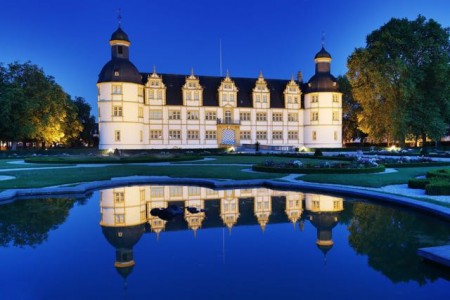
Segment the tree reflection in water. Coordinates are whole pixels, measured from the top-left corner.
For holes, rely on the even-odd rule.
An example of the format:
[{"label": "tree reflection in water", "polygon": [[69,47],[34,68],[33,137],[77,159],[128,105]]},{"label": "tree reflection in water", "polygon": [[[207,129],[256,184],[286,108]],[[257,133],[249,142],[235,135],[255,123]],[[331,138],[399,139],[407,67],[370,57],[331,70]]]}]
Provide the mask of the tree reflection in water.
[{"label": "tree reflection in water", "polygon": [[429,280],[433,281],[441,277],[450,280],[450,275],[442,269],[436,272],[436,267],[426,263],[422,263],[421,259],[416,253],[418,248],[450,244],[450,227],[445,223],[425,215],[420,215],[397,208],[360,203],[353,203],[349,205],[353,215],[349,223],[348,229],[350,233],[349,244],[359,254],[368,255],[368,264],[374,269],[379,271],[395,283],[411,281],[415,281],[422,285]]}]

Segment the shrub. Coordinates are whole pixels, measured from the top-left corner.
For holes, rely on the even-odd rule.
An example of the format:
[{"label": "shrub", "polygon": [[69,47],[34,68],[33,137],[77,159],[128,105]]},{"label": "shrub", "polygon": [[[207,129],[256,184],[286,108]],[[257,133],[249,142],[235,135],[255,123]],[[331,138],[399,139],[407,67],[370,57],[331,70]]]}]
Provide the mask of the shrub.
[{"label": "shrub", "polygon": [[322,157],[323,155],[322,151],[320,149],[316,149],[314,153],[314,156]]},{"label": "shrub", "polygon": [[426,185],[425,190],[427,195],[450,195],[450,181],[444,180],[436,180],[429,183],[431,184]]},{"label": "shrub", "polygon": [[426,185],[427,185],[430,183],[430,179],[422,178],[420,179],[410,179],[408,182],[408,187],[412,189],[425,189]]}]

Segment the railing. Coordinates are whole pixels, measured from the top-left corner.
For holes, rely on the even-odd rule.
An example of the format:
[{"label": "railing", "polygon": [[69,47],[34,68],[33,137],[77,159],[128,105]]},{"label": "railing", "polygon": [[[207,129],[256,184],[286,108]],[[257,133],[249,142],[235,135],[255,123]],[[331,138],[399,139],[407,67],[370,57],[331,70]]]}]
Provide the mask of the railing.
[{"label": "railing", "polygon": [[229,119],[227,118],[223,120],[219,118],[217,120],[217,124],[234,125],[240,125],[240,120],[235,120]]}]

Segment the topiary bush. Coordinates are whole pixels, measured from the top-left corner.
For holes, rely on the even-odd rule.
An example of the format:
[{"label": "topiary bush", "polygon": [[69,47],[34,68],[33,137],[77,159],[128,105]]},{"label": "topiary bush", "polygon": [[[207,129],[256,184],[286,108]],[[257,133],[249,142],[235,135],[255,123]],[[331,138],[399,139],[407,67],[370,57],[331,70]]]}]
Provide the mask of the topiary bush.
[{"label": "topiary bush", "polygon": [[410,179],[408,182],[408,187],[412,189],[425,189],[426,185],[427,185],[431,182],[430,179],[423,178],[419,179],[415,178],[416,179]]},{"label": "topiary bush", "polygon": [[314,156],[318,157],[322,157],[323,155],[322,151],[320,149],[316,149],[314,153]]},{"label": "topiary bush", "polygon": [[431,184],[426,185],[425,190],[427,195],[450,195],[450,181],[442,180],[436,180],[429,183]]}]

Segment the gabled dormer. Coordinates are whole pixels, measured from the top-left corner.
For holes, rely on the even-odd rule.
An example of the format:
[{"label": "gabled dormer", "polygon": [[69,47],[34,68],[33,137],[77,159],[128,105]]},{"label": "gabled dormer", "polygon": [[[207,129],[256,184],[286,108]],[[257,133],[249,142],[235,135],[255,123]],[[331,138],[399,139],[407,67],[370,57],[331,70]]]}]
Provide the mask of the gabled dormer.
[{"label": "gabled dormer", "polygon": [[300,88],[293,78],[293,76],[286,86],[284,93],[285,108],[292,109],[300,109],[301,107],[301,100],[300,102],[301,96],[301,92]]},{"label": "gabled dormer", "polygon": [[236,107],[237,105],[237,96],[238,90],[234,82],[229,76],[228,71],[227,72],[226,77],[222,80],[221,84],[218,89],[219,105],[221,107]]},{"label": "gabled dormer", "polygon": [[270,108],[270,92],[267,86],[267,83],[264,78],[262,72],[260,72],[260,74],[256,82],[255,87],[252,94],[253,98],[253,107],[256,108]]},{"label": "gabled dormer", "polygon": [[161,76],[156,73],[156,69],[154,66],[153,71],[153,73],[148,75],[146,86],[147,104],[152,105],[165,105],[166,103],[166,87],[162,80]]},{"label": "gabled dormer", "polygon": [[183,87],[182,86],[183,101],[183,105],[188,106],[203,106],[203,87],[200,85],[199,78],[194,75],[193,69],[192,68],[190,76],[186,77],[186,81]]}]

